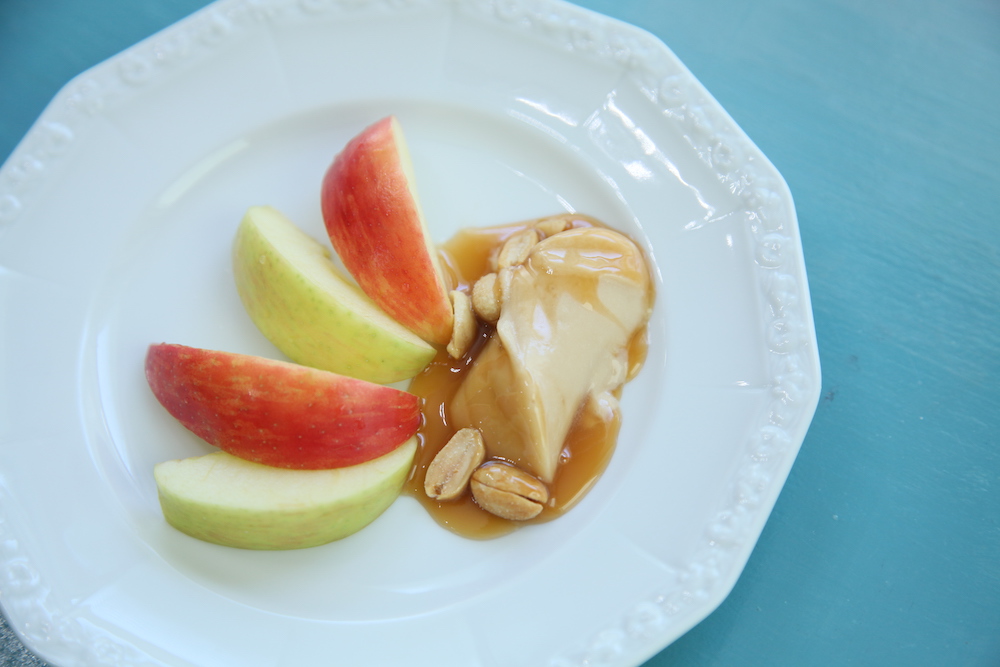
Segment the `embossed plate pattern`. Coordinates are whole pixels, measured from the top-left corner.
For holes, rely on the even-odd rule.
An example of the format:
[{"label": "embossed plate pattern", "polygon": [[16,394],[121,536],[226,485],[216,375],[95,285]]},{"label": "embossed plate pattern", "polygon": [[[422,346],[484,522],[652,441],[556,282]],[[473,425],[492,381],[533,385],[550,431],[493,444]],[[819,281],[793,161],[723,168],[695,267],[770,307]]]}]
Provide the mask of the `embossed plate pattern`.
[{"label": "embossed plate pattern", "polygon": [[[259,665],[337,663],[376,665],[638,665],[718,606],[740,574],[794,460],[819,398],[819,365],[792,198],[780,175],[661,41],[635,28],[555,0],[222,0],[82,75],[60,92],[0,171],[0,333],[0,593],[11,623],[32,649],[58,665]],[[387,113],[397,113],[407,131],[433,236],[441,241],[462,226],[495,224],[569,209],[595,214],[639,239],[655,264],[658,290],[647,365],[623,396],[625,422],[614,461],[590,495],[564,519],[487,542],[463,540],[437,527],[411,498],[403,498],[372,526],[342,542],[298,552],[251,553],[200,543],[164,525],[150,471],[155,462],[209,451],[165,414],[146,389],[140,365],[147,345],[162,341],[279,357],[243,314],[229,274],[229,243],[244,209],[251,204],[274,204],[320,239],[318,183],[333,154],[360,128]]]}]

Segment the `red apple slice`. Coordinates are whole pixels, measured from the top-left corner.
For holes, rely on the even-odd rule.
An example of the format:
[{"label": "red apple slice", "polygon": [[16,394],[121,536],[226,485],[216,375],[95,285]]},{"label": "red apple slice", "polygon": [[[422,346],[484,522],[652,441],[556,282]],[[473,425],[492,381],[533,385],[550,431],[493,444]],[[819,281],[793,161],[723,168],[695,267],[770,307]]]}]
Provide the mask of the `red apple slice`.
[{"label": "red apple slice", "polygon": [[420,425],[419,399],[415,395],[393,388],[291,363],[252,356],[167,344],[150,345],[145,362],[146,378],[155,396],[171,415],[201,438],[236,457],[270,466],[293,469],[326,469],[353,466],[389,453],[413,435]]},{"label": "red apple slice", "polygon": [[425,340],[442,345],[450,340],[452,328],[452,309],[435,248],[427,228],[417,195],[410,156],[402,131],[395,117],[389,116],[368,127],[348,143],[329,168],[322,183],[321,204],[326,227],[332,243],[343,263],[365,293],[393,318]]}]

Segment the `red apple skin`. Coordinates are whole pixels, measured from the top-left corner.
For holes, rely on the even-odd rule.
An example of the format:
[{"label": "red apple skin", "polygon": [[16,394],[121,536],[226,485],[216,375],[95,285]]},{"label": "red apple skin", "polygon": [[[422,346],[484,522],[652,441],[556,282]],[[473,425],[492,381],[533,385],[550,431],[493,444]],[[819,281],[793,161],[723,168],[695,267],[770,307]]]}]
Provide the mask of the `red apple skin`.
[{"label": "red apple skin", "polygon": [[405,141],[395,117],[389,116],[368,127],[350,141],[329,167],[321,187],[321,207],[327,231],[333,245],[345,266],[365,293],[393,318],[428,342],[444,345],[450,340],[452,329],[452,311],[448,293],[437,262],[436,251],[430,238],[415,193]]},{"label": "red apple skin", "polygon": [[239,458],[275,467],[295,469],[331,469],[360,464],[392,451],[416,433],[421,421],[418,397],[397,389],[283,361],[164,343],[149,346],[145,362],[145,374],[152,392],[169,413],[200,438]]}]

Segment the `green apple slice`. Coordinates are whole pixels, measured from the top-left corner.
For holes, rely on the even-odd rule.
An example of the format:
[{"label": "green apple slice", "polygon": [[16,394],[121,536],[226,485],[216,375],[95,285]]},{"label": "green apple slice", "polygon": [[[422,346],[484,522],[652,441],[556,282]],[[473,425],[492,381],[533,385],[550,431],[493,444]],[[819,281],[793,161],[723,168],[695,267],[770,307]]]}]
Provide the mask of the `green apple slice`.
[{"label": "green apple slice", "polygon": [[304,233],[275,208],[258,206],[249,209],[239,226],[233,246],[233,266],[237,289],[246,311],[260,331],[285,354],[296,363],[382,384],[408,379],[420,372],[435,356],[435,349],[390,317],[335,267],[326,248]]},{"label": "green apple slice", "polygon": [[398,496],[407,477],[416,451],[417,442],[414,436],[388,454],[358,465],[330,470],[295,470],[271,467],[241,459],[221,451],[199,457],[168,461],[155,465],[154,472],[162,511],[168,523],[188,535],[209,542],[237,548],[264,550],[296,549],[322,545],[355,533],[369,524],[387,509]]}]

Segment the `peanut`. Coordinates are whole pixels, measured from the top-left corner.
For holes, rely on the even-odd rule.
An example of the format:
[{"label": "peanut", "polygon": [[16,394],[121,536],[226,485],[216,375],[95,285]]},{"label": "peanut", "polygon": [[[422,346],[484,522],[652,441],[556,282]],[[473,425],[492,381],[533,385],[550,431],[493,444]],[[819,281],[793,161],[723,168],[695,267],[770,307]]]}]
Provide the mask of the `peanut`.
[{"label": "peanut", "polygon": [[515,466],[497,461],[491,461],[477,468],[473,474],[470,483],[474,499],[481,508],[499,517],[514,521],[524,521],[535,517],[541,512],[549,498],[548,490],[544,483]]},{"label": "peanut", "polygon": [[496,323],[500,315],[501,306],[497,273],[488,273],[477,280],[473,287],[472,296],[472,303],[475,313],[483,320],[490,323]]},{"label": "peanut", "polygon": [[475,340],[477,329],[476,322],[472,307],[472,303],[467,294],[458,290],[452,290],[450,294],[454,315],[454,320],[452,336],[446,348],[450,356],[457,359],[463,356]]},{"label": "peanut", "polygon": [[569,220],[563,216],[556,216],[558,217],[546,218],[538,221],[535,225],[539,232],[547,238],[553,235],[566,230],[571,224]]},{"label": "peanut", "polygon": [[458,431],[436,455],[427,468],[424,485],[426,495],[430,498],[438,500],[451,500],[461,495],[467,487],[474,470],[482,463],[485,457],[485,447],[481,433],[475,428],[465,428]]},{"label": "peanut", "polygon": [[534,228],[526,228],[510,236],[501,248],[497,261],[497,267],[501,269],[522,264],[528,259],[532,249],[539,241],[539,232]]}]

